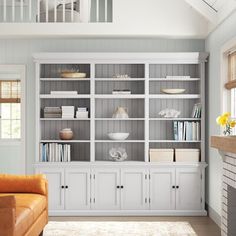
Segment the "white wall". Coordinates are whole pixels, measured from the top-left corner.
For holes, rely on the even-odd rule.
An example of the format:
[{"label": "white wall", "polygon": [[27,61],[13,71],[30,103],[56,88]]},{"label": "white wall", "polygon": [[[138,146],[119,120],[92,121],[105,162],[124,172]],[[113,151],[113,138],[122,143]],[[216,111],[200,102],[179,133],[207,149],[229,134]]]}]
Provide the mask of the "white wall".
[{"label": "white wall", "polygon": [[[113,0],[113,23],[102,24],[90,23],[88,24],[84,23],[76,24],[72,23],[62,24],[58,23],[56,26],[53,24],[1,24],[0,37],[13,36],[17,37],[21,36],[28,37],[39,37],[45,36],[58,37],[56,36],[64,37],[65,35],[73,37],[96,37],[100,36],[113,37],[126,37],[130,36],[135,37],[152,37],[191,38],[204,38],[208,32],[208,23],[206,19],[183,0]],[[0,22],[2,17],[0,13]],[[35,15],[32,20],[35,21]]]},{"label": "white wall", "polygon": [[[209,36],[206,40],[206,51],[210,52],[209,69],[209,76],[208,89],[206,94],[208,95],[208,134],[209,140],[211,135],[220,135],[220,130],[217,126],[215,121],[217,116],[222,112],[221,102],[223,98],[220,96],[222,88],[220,84],[221,76],[220,65],[221,67],[221,49],[224,44],[228,41],[236,36],[236,13],[234,13],[226,20],[212,33]],[[218,153],[215,149],[209,147],[208,152],[208,161],[209,165],[208,170],[208,180],[207,195],[208,203],[211,209],[220,215],[221,215],[221,177],[222,163],[221,158]],[[210,147],[210,144],[208,139],[208,143]]]},{"label": "white wall", "polygon": [[[27,90],[26,99],[26,144],[27,169],[28,173],[33,172],[33,164],[35,160],[35,80],[35,71],[32,56],[33,53],[42,52],[173,52],[204,51],[204,40],[181,40],[159,39],[133,39],[125,38],[123,39],[74,39],[70,40],[62,39],[61,40],[55,39],[49,39],[25,40],[21,39],[15,40],[0,40],[0,64],[26,64],[26,92]],[[15,166],[10,164],[14,162],[8,156],[11,154],[0,148],[0,171],[5,172],[15,172]],[[11,156],[17,155],[17,149]],[[2,159],[5,163],[1,163]]]}]

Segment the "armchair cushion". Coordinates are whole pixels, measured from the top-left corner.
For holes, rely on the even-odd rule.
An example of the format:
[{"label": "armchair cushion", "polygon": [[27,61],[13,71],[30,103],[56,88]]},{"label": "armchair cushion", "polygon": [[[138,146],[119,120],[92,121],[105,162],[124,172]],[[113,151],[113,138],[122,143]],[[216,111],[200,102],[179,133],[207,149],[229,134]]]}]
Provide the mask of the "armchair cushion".
[{"label": "armchair cushion", "polygon": [[33,193],[37,194],[46,195],[46,181],[43,175],[22,176],[18,176],[5,174],[0,174],[0,193]]}]

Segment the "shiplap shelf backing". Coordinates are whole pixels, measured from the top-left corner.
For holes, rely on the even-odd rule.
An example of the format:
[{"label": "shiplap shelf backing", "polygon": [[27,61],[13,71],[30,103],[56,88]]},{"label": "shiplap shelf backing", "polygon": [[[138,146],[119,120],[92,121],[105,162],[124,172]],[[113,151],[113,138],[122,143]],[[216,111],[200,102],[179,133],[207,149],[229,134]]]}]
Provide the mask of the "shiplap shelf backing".
[{"label": "shiplap shelf backing", "polygon": [[[49,142],[68,143],[72,145],[71,161],[109,161],[109,149],[113,147],[124,147],[128,154],[128,161],[149,162],[149,148],[201,148],[201,161],[205,163],[205,108],[205,96],[204,92],[205,82],[205,62],[207,55],[203,53],[41,53],[35,55],[37,89],[36,96],[36,106],[37,142],[36,149],[37,163],[40,159],[39,144]],[[173,120],[182,121],[197,121],[201,123],[201,141],[173,141]],[[66,119],[54,118],[47,119],[43,117],[43,107],[68,106],[87,107],[89,112],[89,119]],[[86,79],[61,78],[61,71],[76,70],[86,73]],[[180,111],[181,115],[177,119],[160,117],[157,113],[166,108],[172,108]],[[121,141],[108,140],[107,132],[129,132],[130,134],[127,140]],[[112,114],[118,106],[126,107],[130,116],[126,119],[113,119]],[[71,128],[74,132],[74,139],[67,142],[59,139],[59,131],[64,128]],[[194,104],[199,102],[203,105],[202,117],[198,119],[192,118],[191,115]],[[176,95],[162,94],[161,88],[184,88],[186,93]],[[51,95],[50,91],[77,91],[79,95]],[[120,95],[112,95],[114,89],[130,89],[132,94]],[[130,78],[113,78],[113,76],[128,75]]]}]

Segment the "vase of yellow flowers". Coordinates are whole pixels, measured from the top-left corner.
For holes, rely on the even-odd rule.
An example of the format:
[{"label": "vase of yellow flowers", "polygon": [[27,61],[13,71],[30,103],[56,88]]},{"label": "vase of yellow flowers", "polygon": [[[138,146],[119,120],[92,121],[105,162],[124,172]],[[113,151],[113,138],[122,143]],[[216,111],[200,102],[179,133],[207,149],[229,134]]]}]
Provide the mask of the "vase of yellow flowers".
[{"label": "vase of yellow flowers", "polygon": [[223,115],[218,116],[216,120],[217,124],[224,128],[223,133],[225,135],[231,135],[232,131],[232,127],[233,129],[236,125],[236,121],[232,119],[231,120],[231,116],[230,112],[226,112],[226,113],[221,114]]}]

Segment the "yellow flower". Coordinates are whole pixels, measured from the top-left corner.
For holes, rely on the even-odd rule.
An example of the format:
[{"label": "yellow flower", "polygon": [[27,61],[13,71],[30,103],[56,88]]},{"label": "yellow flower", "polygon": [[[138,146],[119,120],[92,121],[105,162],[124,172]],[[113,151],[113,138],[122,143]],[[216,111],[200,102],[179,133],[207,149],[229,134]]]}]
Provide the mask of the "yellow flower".
[{"label": "yellow flower", "polygon": [[231,113],[230,112],[226,112],[222,114],[222,116],[229,117],[231,116]]},{"label": "yellow flower", "polygon": [[216,121],[217,123],[218,124],[222,126],[225,126],[226,125],[228,121],[228,117],[226,116],[222,116],[224,115],[217,117]]},{"label": "yellow flower", "polygon": [[233,119],[231,122],[230,120],[230,127],[233,128],[235,127],[236,123],[235,119],[234,121]]}]

